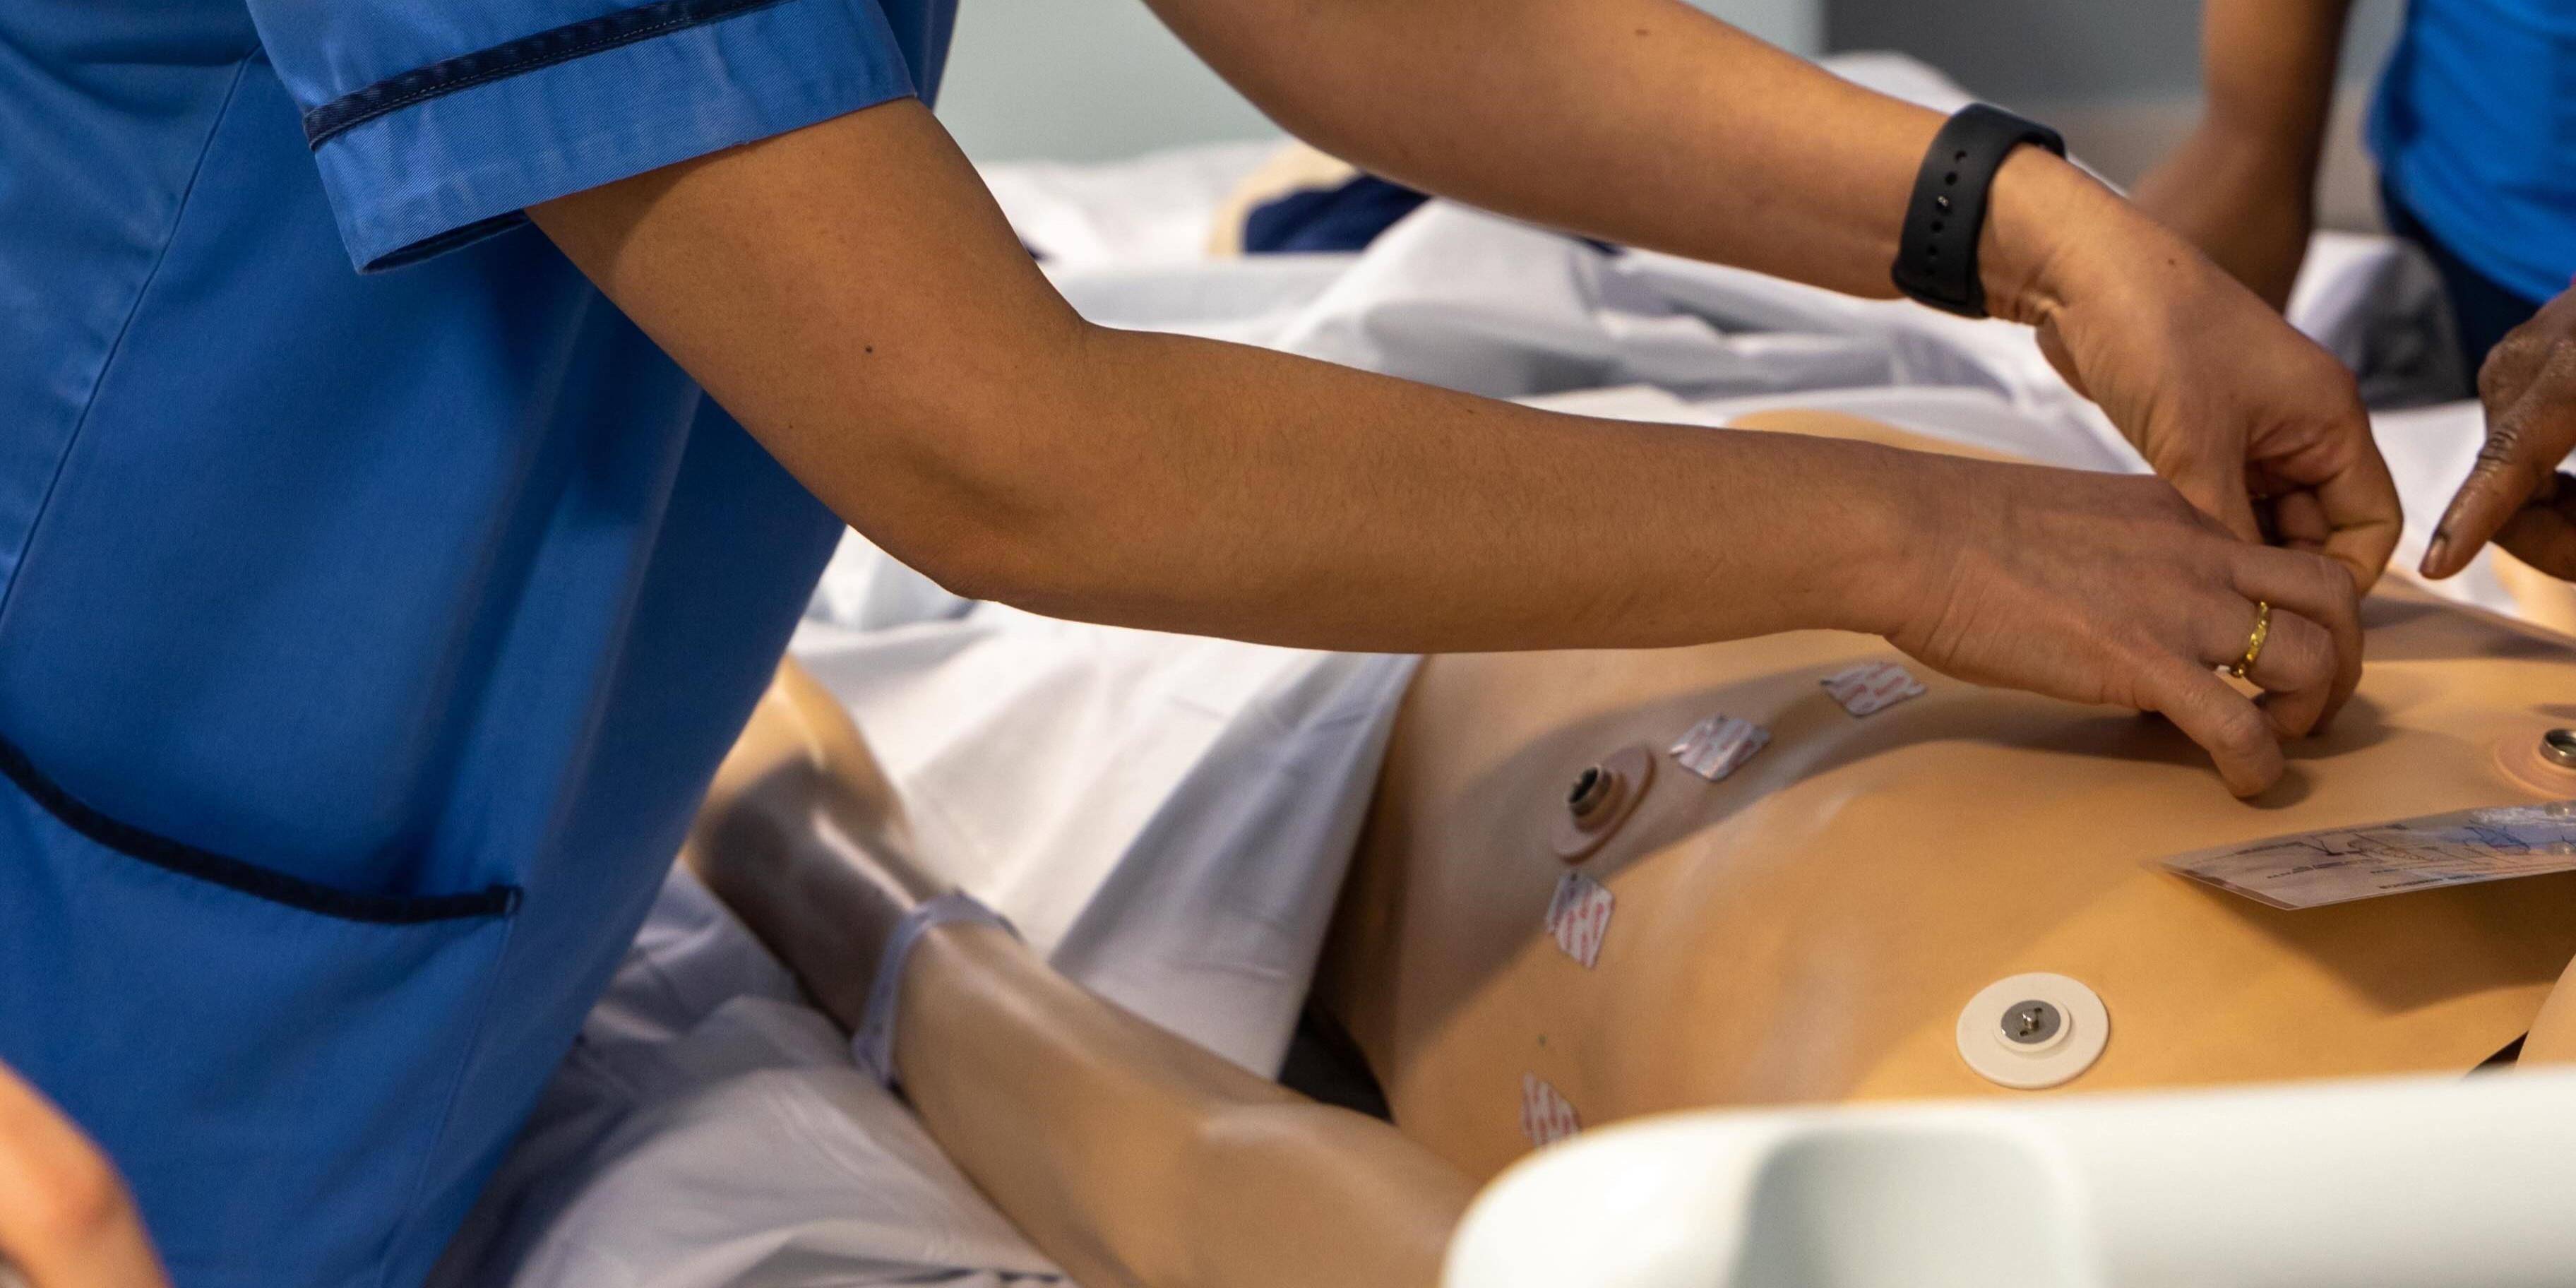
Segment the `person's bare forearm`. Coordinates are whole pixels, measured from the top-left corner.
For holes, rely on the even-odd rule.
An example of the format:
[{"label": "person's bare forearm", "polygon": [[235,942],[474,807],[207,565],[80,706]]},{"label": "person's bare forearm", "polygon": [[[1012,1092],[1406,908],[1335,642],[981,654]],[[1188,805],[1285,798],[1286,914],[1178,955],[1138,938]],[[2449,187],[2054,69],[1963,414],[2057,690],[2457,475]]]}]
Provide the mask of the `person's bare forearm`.
[{"label": "person's bare forearm", "polygon": [[[894,555],[961,592],[1084,619],[1309,646],[1407,651],[1677,645],[1806,626],[1882,633],[1934,667],[2074,699],[2168,712],[2214,751],[2236,791],[2256,791],[2280,772],[2268,727],[2294,737],[2351,691],[2360,660],[2350,601],[2393,545],[2395,499],[2346,372],[2162,228],[2116,202],[2080,236],[2125,249],[2109,260],[2051,254],[1988,261],[1987,287],[2041,327],[2041,342],[2177,486],[1934,457],[1845,443],[1567,417],[1234,345],[1105,331],[1076,316],[1035,267],[962,155],[918,102],[903,99],[530,208],[531,219],[807,488]],[[2205,670],[2242,654],[2242,576],[2316,628],[2303,661],[2259,681],[2303,699],[2261,712]],[[2214,538],[2185,499],[2253,535],[2247,469],[2260,467],[2288,537],[2334,555],[2353,571]],[[2002,174],[2068,175],[2062,164],[2023,148]],[[2032,290],[1998,290],[1998,263],[2028,263]]]},{"label": "person's bare forearm", "polygon": [[2256,143],[2314,159],[2325,125],[2351,0],[2206,0],[2202,36],[2207,121]]},{"label": "person's bare forearm", "polygon": [[2198,128],[2166,161],[2137,184],[2136,199],[2277,308],[2285,304],[2312,228],[2315,185],[2350,0],[2209,0],[2203,16],[2204,116]]},{"label": "person's bare forearm", "polygon": [[1069,470],[994,473],[979,508],[1011,519],[998,538],[1029,571],[1000,578],[1016,603],[1059,615],[1291,645],[1392,651],[1664,645],[1820,626],[1887,632],[1880,577],[1894,568],[1914,519],[1901,505],[1917,483],[1951,463],[1856,444],[1563,416],[1237,345],[1104,329],[1085,332],[1072,404],[1031,409],[1033,432],[1078,435],[1087,446]]},{"label": "person's bare forearm", "polygon": [[[531,212],[818,497],[893,554],[965,594],[1083,620],[1315,647],[1400,651],[1682,644],[1802,627],[1896,630],[1906,570],[1954,489],[1938,483],[1966,464],[1859,445],[1564,416],[1235,344],[1099,328],[1076,317],[1031,265],[953,147],[918,107],[899,103]],[[766,170],[770,185],[727,182],[742,167]],[[856,222],[868,202],[908,212]]]},{"label": "person's bare forearm", "polygon": [[[1934,112],[1855,86],[1675,0],[1315,0],[1149,0],[1170,26],[1275,118],[1308,140],[1362,166],[1474,205],[1639,246],[1726,263],[1867,297],[1893,296],[1889,271],[1916,170],[1942,119]],[[2058,229],[2118,206],[2115,197],[2056,159],[2025,149],[1999,174],[1982,262],[1995,312],[2027,320],[2022,289],[2056,247]]]}]

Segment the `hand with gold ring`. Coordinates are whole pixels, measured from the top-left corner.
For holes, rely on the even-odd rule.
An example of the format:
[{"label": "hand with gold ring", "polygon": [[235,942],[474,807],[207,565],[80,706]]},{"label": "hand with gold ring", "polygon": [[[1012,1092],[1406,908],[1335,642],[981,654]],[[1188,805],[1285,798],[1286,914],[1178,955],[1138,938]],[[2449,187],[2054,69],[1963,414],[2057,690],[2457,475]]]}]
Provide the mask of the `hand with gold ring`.
[{"label": "hand with gold ring", "polygon": [[[2207,750],[2232,792],[2251,796],[2284,772],[2283,741],[2308,735],[2332,717],[2359,682],[2362,648],[2355,581],[2343,565],[2320,554],[2243,541],[2161,480],[1929,458],[1913,467],[1918,509],[1896,517],[1906,538],[1888,570],[1902,585],[1889,640],[1934,668],[1961,678],[2162,714]],[[2249,698],[2225,676],[2237,675],[2263,691]]]}]

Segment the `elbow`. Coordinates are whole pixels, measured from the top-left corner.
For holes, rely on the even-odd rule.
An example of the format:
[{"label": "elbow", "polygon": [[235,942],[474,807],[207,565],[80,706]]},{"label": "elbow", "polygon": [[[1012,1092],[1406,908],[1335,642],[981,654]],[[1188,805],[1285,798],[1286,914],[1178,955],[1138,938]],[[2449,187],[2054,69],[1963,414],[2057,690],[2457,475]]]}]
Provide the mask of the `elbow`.
[{"label": "elbow", "polygon": [[962,502],[927,531],[881,532],[860,528],[885,551],[952,594],[970,600],[999,603],[1052,616],[1080,617],[1079,607],[1088,597],[1074,585],[1062,545],[1031,536],[1012,524],[978,514],[973,502]]},{"label": "elbow", "polygon": [[843,519],[897,559],[956,595],[1058,615],[1097,596],[1094,571],[1116,563],[1106,553],[1117,526],[1110,518],[1126,508],[1127,481],[1103,456],[1120,423],[1118,404],[1094,396],[1085,343],[1068,343],[1040,359],[960,377],[881,409],[872,432],[848,435],[845,441],[871,443],[867,458],[827,471],[825,479],[840,485],[822,494]]},{"label": "elbow", "polygon": [[949,593],[964,599],[1024,606],[1025,601],[1041,595],[1048,580],[1044,568],[1034,567],[1013,542],[994,534],[977,532],[971,523],[963,523],[936,541],[915,542],[877,539],[878,545]]},{"label": "elbow", "polygon": [[1044,467],[1015,466],[964,476],[952,467],[893,486],[884,504],[840,507],[842,516],[886,552],[951,593],[967,599],[1001,603],[1051,616],[1084,617],[1110,588],[1085,571],[1109,565],[1099,513],[1115,505],[1078,477],[1047,478]]}]

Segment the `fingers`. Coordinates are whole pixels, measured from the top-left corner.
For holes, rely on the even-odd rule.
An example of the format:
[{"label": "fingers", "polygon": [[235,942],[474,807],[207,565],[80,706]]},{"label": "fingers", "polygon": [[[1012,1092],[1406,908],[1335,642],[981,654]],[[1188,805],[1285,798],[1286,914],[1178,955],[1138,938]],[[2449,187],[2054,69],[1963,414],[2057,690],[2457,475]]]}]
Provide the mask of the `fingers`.
[{"label": "fingers", "polygon": [[[2263,547],[2239,547],[2230,576],[2232,594],[2215,594],[2193,623],[2200,655],[2175,658],[2172,667],[2154,667],[2148,679],[2147,700],[2206,750],[2231,791],[2240,796],[2256,795],[2278,779],[2283,769],[2282,740],[2307,735],[2331,719],[2357,687],[2361,675],[2362,641],[2356,586],[2342,565],[2320,556]],[[2219,678],[2209,667],[2232,667],[2243,660],[2262,614],[2257,601],[2271,605],[2263,643],[2245,677],[2266,692],[2259,705]]]},{"label": "fingers", "polygon": [[33,1288],[150,1288],[167,1283],[125,1188],[109,1163],[52,1105],[9,1070],[0,1065],[0,1255],[15,1262]]},{"label": "fingers", "polygon": [[[2334,642],[2324,629],[2287,610],[2277,608],[2269,615],[2267,641],[2244,677],[2266,692],[2257,704],[2280,739],[2306,737],[2336,704],[2335,687],[2338,668]],[[2231,667],[2242,658],[2243,643],[2239,640],[2237,655],[2218,665]]]},{"label": "fingers", "polygon": [[[2532,498],[2554,484],[2557,466],[2576,445],[2576,349],[2565,358],[2552,360],[2504,406],[2489,402],[2487,440],[2470,472],[2444,514],[2421,566],[2424,576],[2443,579],[2460,571]],[[2496,391],[2499,401],[2507,391]]]},{"label": "fingers", "polygon": [[2248,489],[2243,459],[2233,454],[2212,459],[2203,459],[2177,469],[2168,481],[2197,509],[2215,519],[2230,534],[2244,541],[2259,543],[2265,540]]},{"label": "fingers", "polygon": [[2330,474],[2314,488],[2315,505],[2321,512],[2326,530],[2320,552],[2343,568],[2356,590],[2367,590],[2382,575],[2402,535],[2403,513],[2392,475],[2374,443],[2368,439],[2365,420],[2358,453],[2343,470]]},{"label": "fingers", "polygon": [[2527,504],[2506,521],[2494,538],[2495,543],[2536,569],[2563,580],[2576,580],[2576,477],[2560,472],[2543,488],[2544,495]]},{"label": "fingers", "polygon": [[2160,712],[2208,752],[2229,790],[2240,798],[2257,794],[2279,779],[2283,769],[2283,757],[2271,720],[2252,702],[2208,670],[2177,658],[2170,666],[2157,667],[2147,678],[2141,705]]},{"label": "fingers", "polygon": [[[2303,736],[2331,720],[2358,687],[2362,672],[2364,644],[2359,615],[2359,592],[2343,564],[2289,549],[2248,548],[2240,552],[2231,578],[2234,591],[2248,600],[2269,603],[2273,610],[2269,638],[2248,677],[2272,695],[2264,705],[2285,737]],[[2213,665],[2232,665],[2241,659],[2247,636],[2239,634],[2232,652],[2210,659]],[[2251,604],[2243,630],[2251,630]]]},{"label": "fingers", "polygon": [[2403,532],[2403,515],[2393,478],[2370,433],[2369,422],[2356,396],[2345,396],[2326,418],[2300,432],[2284,432],[2258,441],[2253,447],[2262,454],[2248,464],[2255,491],[2271,497],[2274,543],[2322,554],[2345,566],[2357,587],[2367,590],[2383,572]]},{"label": "fingers", "polygon": [[2314,554],[2323,554],[2335,530],[2314,492],[2297,490],[2284,493],[2271,500],[2270,544]]}]

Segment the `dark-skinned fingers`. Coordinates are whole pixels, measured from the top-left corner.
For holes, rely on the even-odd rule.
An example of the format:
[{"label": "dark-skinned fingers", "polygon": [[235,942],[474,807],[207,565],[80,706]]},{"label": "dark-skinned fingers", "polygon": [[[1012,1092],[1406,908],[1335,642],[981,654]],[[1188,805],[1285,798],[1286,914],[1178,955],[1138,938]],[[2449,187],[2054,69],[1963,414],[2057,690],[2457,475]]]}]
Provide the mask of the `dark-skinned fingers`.
[{"label": "dark-skinned fingers", "polygon": [[[2365,646],[2359,614],[2360,593],[2346,567],[2330,559],[2291,550],[2251,549],[2240,551],[2232,575],[2232,589],[2248,599],[2272,605],[2274,640],[2266,643],[2266,654],[2279,637],[2285,614],[2301,619],[2302,624],[2320,629],[2326,637],[2331,671],[2324,701],[2308,716],[2302,704],[2281,713],[2285,720],[2303,716],[2305,721],[2293,734],[2313,732],[2331,721],[2360,684]],[[2244,637],[2239,637],[2237,654],[2220,662],[2231,666],[2241,656]],[[2243,628],[2250,633],[2252,622],[2250,614]],[[2267,683],[2265,689],[2280,692]]]},{"label": "dark-skinned fingers", "polygon": [[2542,378],[2534,382],[2501,411],[2490,403],[2488,435],[2470,472],[2446,510],[2422,564],[2423,575],[2437,579],[2455,575],[2532,498],[2554,482],[2557,466],[2576,445],[2576,383]]},{"label": "dark-skinned fingers", "polygon": [[2576,475],[2557,473],[2545,496],[2516,511],[2497,532],[2494,543],[2543,573],[2565,580],[2576,581]]},{"label": "dark-skinned fingers", "polygon": [[2536,377],[2550,346],[2541,332],[2526,324],[2511,331],[2485,355],[2475,376],[2475,385],[2480,398],[2491,410],[2515,402]]},{"label": "dark-skinned fingers", "polygon": [[2240,797],[2256,795],[2278,779],[2283,769],[2283,756],[2270,719],[2252,702],[2195,661],[2177,657],[2150,668],[2141,703],[2165,716],[2208,753],[2229,791]]}]

